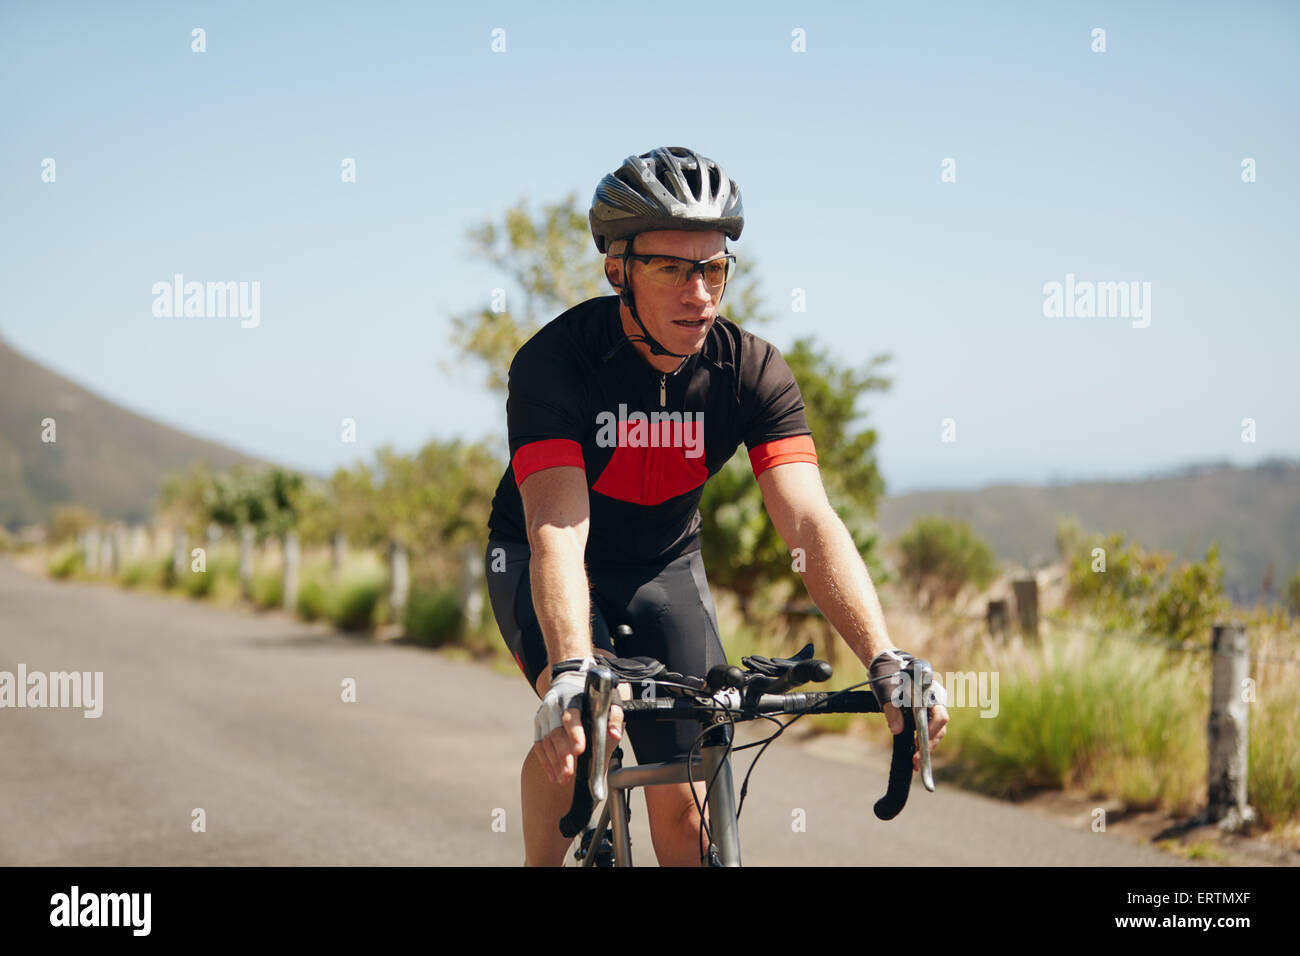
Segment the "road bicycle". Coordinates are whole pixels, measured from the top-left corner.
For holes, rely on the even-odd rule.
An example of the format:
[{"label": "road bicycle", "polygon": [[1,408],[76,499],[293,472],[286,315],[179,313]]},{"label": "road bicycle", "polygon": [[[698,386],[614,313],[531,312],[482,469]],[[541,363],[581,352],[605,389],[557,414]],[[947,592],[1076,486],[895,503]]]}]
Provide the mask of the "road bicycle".
[{"label": "road bicycle", "polygon": [[[741,866],[738,821],[754,766],[766,747],[797,720],[808,714],[878,713],[882,710],[872,690],[859,691],[869,680],[838,691],[790,693],[796,686],[828,680],[833,675],[830,663],[814,659],[810,643],[792,658],[771,659],[757,654],[742,658],[743,667],[718,664],[704,678],[673,673],[653,658],[604,658],[588,672],[581,702],[582,724],[587,745],[577,759],[572,806],[560,822],[561,835],[572,838],[582,835],[573,857],[583,866],[632,866],[628,797],[634,787],[707,780],[703,805],[696,795],[701,821],[702,866]],[[928,792],[935,790],[928,743],[928,710],[933,672],[928,660],[911,659],[901,668],[903,731],[894,736],[887,792],[872,809],[881,821],[896,818],[909,797],[914,749],[919,750],[921,779]],[[624,721],[685,720],[698,722],[702,729],[684,758],[623,768],[621,748],[608,755],[607,729],[611,706],[616,702],[624,710]],[[771,736],[747,745],[733,746],[736,722],[769,719],[780,727]],[[735,799],[730,753],[760,746],[742,784],[739,803]],[[643,686],[645,699],[616,700],[619,681]],[[632,634],[627,624],[616,629],[623,637]],[[597,803],[603,807],[593,826],[592,821]],[[893,672],[876,680],[889,680],[897,675]]]}]

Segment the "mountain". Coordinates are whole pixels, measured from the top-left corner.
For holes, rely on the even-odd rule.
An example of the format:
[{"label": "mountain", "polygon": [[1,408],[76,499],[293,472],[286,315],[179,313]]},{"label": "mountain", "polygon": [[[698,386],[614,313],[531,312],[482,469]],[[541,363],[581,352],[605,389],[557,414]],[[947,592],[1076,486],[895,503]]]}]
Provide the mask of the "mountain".
[{"label": "mountain", "polygon": [[[199,439],[122,408],[30,360],[0,340],[0,527],[42,521],[52,505],[74,503],[88,507],[107,517],[140,522],[150,517],[155,497],[168,474],[187,471],[193,461],[206,460],[215,471],[240,463],[261,464],[258,460],[215,443]],[[55,420],[55,442],[42,441],[44,419]]]},{"label": "mountain", "polygon": [[1212,542],[1218,540],[1226,590],[1237,602],[1250,603],[1262,596],[1267,567],[1274,566],[1272,597],[1300,564],[1300,461],[1272,460],[1253,467],[1235,467],[1226,463],[1196,464],[1176,471],[1121,481],[1097,481],[1051,486],[999,485],[968,491],[922,491],[886,498],[881,505],[878,524],[887,538],[901,534],[914,518],[930,513],[965,520],[990,543],[999,558],[1031,566],[1055,555],[1055,535],[1058,518],[1075,517],[1085,532],[1121,532],[1147,549],[1170,551],[1185,559],[1201,559]]}]

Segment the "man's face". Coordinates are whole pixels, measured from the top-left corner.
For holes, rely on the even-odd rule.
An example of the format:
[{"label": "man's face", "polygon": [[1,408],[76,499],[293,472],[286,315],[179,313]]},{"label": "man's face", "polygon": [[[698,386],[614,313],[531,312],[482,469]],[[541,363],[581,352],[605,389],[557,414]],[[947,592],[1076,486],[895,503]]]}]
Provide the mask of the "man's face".
[{"label": "man's face", "polygon": [[[688,281],[676,288],[651,281],[644,276],[645,263],[629,260],[631,283],[638,314],[651,336],[672,352],[688,355],[701,349],[717,312],[718,303],[725,289],[708,287],[699,271],[693,272]],[[725,253],[726,235],[720,231],[653,231],[636,235],[631,253],[642,255],[662,254],[698,260],[708,259]],[[622,284],[622,258],[606,258],[606,271],[611,283]],[[623,253],[627,241],[611,243],[610,253]]]}]

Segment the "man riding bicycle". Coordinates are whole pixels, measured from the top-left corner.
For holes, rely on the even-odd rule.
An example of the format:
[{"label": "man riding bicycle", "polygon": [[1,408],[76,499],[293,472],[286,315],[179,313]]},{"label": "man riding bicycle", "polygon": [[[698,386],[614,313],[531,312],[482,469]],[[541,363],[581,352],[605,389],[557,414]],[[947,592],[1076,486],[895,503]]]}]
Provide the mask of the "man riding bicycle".
[{"label": "man riding bicycle", "polygon": [[[738,240],[744,223],[739,189],[717,163],[686,148],[669,147],[630,157],[597,185],[588,220],[609,281],[619,295],[589,299],[550,321],[520,348],[511,363],[507,407],[510,462],[493,499],[485,561],[493,612],[514,659],[542,701],[535,720],[535,741],[520,772],[526,864],[562,865],[569,843],[557,828],[571,801],[575,757],[586,747],[576,702],[596,656],[652,657],[678,673],[702,675],[725,659],[699,549],[699,504],[704,484],[744,442],[769,515],[788,548],[804,552],[804,584],[819,609],[875,678],[892,674],[907,657],[892,646],[869,573],[824,491],[798,385],[778,349],[717,313],[734,262],[725,240]],[[646,787],[651,837],[660,865],[698,865],[701,857],[699,810],[688,784]],[[628,727],[638,764],[685,757],[697,730],[688,722],[653,722]],[[893,733],[902,729],[902,714],[890,702],[899,682],[886,679],[872,684]],[[930,750],[944,736],[948,715],[941,701],[930,710]],[[615,706],[610,720],[610,741],[621,740],[623,712]],[[631,625],[630,639],[614,633],[619,624]]]}]

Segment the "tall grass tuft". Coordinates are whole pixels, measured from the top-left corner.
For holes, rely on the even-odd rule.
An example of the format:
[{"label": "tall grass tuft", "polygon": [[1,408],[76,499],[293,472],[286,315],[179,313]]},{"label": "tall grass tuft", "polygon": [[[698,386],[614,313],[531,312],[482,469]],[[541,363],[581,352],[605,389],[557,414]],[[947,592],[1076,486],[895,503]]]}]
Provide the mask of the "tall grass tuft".
[{"label": "tall grass tuft", "polygon": [[1105,638],[1074,632],[1052,632],[1037,646],[1027,646],[1017,639],[1002,648],[987,644],[982,667],[998,672],[997,716],[984,718],[976,707],[950,708],[951,738],[956,750],[955,773],[964,784],[1003,796],[1016,796],[1036,788],[1084,787],[1090,794],[1116,796],[1135,807],[1161,806],[1188,813],[1203,801],[1207,768],[1204,726],[1208,697],[1208,669],[1205,661],[1158,646],[1142,644],[1116,636]]}]

